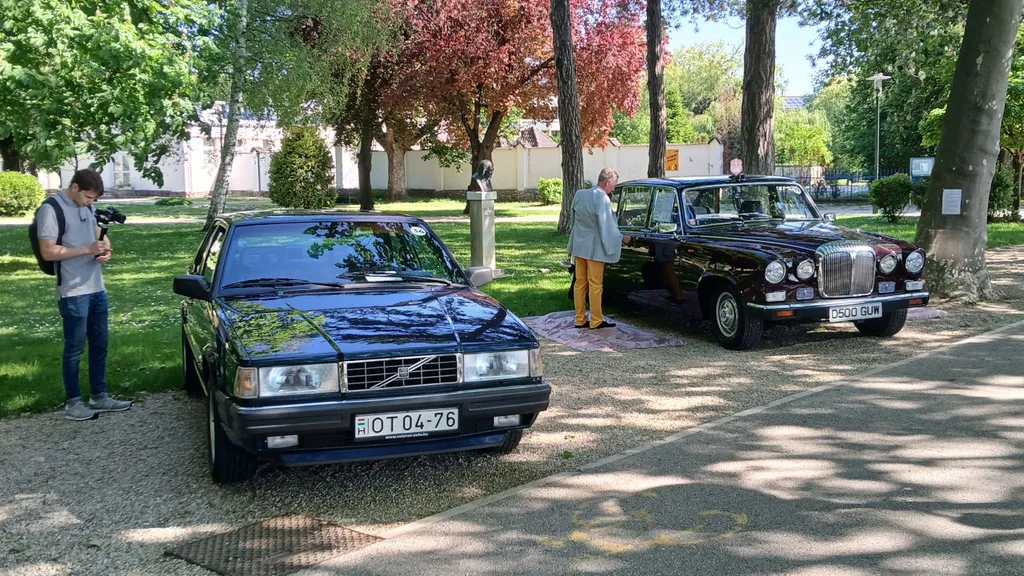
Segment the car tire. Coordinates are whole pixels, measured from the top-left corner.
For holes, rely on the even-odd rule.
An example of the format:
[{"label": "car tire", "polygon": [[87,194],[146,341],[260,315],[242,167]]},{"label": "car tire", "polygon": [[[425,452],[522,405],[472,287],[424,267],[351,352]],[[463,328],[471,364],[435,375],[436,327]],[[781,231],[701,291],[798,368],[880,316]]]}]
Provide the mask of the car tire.
[{"label": "car tire", "polygon": [[252,477],[259,463],[254,456],[232,443],[223,429],[215,404],[215,395],[211,393],[208,397],[208,407],[207,422],[208,426],[207,441],[207,453],[211,476],[215,483],[222,484],[240,482]]},{"label": "car tire", "polygon": [[201,380],[195,365],[195,358],[188,343],[183,327],[182,332],[182,357],[183,387],[187,394],[194,397],[202,397],[204,392]]},{"label": "car tire", "polygon": [[504,440],[501,444],[487,451],[500,454],[508,454],[514,451],[520,443],[523,436],[523,430],[513,430],[506,432]]},{"label": "car tire", "polygon": [[734,350],[744,350],[755,348],[760,342],[763,334],[764,324],[763,320],[751,316],[747,311],[741,298],[731,287],[725,287],[716,292],[712,302],[711,319],[712,329],[720,345],[727,349]]},{"label": "car tire", "polygon": [[860,333],[867,336],[882,337],[890,337],[900,332],[905,324],[907,316],[907,309],[901,309],[886,313],[882,317],[878,318],[854,322],[856,327]]}]

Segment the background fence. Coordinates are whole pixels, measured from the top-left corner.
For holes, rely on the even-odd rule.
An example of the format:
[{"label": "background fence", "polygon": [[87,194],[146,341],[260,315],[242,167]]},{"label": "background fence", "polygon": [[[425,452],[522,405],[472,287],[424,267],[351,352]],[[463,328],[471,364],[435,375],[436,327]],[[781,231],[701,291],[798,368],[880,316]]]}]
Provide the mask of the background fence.
[{"label": "background fence", "polygon": [[[853,171],[840,169],[831,169],[823,170],[819,167],[793,166],[777,166],[775,174],[793,178],[802,184],[812,195],[815,201],[821,202],[868,201],[868,192],[870,184],[875,178],[874,169]],[[906,168],[881,168],[878,175],[883,178],[899,173],[907,173]]]}]

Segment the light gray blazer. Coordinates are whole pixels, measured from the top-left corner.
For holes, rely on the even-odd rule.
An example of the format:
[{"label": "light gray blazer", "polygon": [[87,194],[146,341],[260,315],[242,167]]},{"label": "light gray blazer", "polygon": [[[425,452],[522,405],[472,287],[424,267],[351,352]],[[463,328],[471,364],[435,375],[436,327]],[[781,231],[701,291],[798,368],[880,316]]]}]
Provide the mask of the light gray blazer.
[{"label": "light gray blazer", "polygon": [[620,260],[622,239],[608,195],[600,188],[596,188],[580,190],[575,193],[571,206],[571,221],[572,225],[568,245],[568,253],[573,256],[609,263],[614,263]]}]

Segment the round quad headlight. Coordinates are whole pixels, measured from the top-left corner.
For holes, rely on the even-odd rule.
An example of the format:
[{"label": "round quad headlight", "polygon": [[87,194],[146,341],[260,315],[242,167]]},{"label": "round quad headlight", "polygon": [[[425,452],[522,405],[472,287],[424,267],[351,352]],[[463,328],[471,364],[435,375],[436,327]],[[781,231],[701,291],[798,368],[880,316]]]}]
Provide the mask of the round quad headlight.
[{"label": "round quad headlight", "polygon": [[800,262],[796,271],[797,277],[801,280],[806,280],[810,278],[814,275],[815,269],[814,263],[810,259]]},{"label": "round quad headlight", "polygon": [[905,264],[907,271],[912,274],[916,274],[922,271],[925,264],[925,255],[922,250],[917,250],[908,255]]},{"label": "round quad headlight", "polygon": [[768,264],[765,271],[765,278],[769,283],[776,284],[781,282],[785,279],[786,273],[786,267],[785,263],[779,260],[775,260]]},{"label": "round quad headlight", "polygon": [[891,254],[886,254],[879,262],[879,267],[882,273],[887,274],[891,273],[896,267],[897,263],[897,259],[895,255]]}]

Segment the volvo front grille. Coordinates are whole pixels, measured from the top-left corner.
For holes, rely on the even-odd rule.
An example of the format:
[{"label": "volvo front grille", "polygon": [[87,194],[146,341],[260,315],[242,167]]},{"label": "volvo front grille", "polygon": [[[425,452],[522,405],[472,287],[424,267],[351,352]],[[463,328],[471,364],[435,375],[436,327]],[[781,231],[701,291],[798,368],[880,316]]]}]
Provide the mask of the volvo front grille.
[{"label": "volvo front grille", "polygon": [[448,355],[407,357],[344,362],[343,367],[343,377],[346,391],[362,391],[428,385],[455,384],[461,380],[459,356],[455,354]]}]

